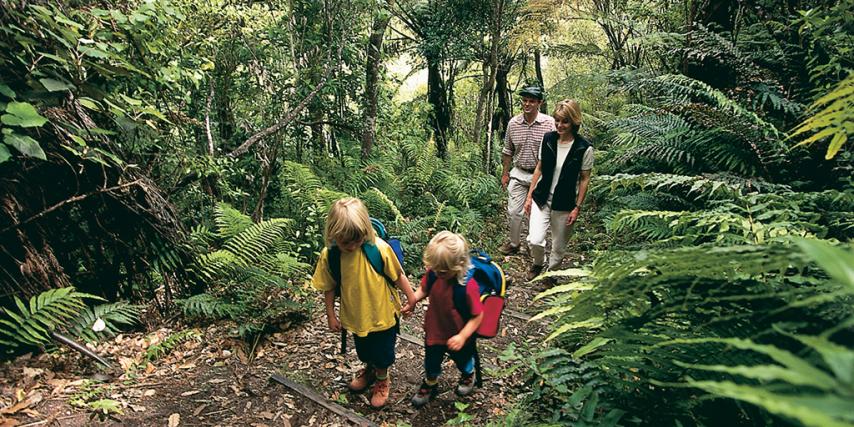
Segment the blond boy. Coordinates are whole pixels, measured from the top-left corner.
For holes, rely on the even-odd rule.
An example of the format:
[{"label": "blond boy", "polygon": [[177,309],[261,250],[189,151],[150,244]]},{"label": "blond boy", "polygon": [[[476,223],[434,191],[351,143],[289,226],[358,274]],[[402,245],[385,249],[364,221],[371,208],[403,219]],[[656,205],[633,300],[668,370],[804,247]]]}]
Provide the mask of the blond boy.
[{"label": "blond boy", "polygon": [[[357,356],[366,365],[349,384],[349,389],[355,392],[361,392],[372,386],[370,402],[373,407],[379,408],[385,405],[389,396],[390,384],[388,370],[395,360],[395,349],[399,315],[412,311],[416,302],[412,288],[392,248],[384,241],[375,235],[366,207],[358,198],[345,198],[334,202],[328,213],[325,229],[326,248],[322,250],[312,280],[313,287],[325,292],[324,299],[329,329],[333,331],[344,329],[353,333]],[[364,245],[375,245],[382,258],[384,269],[382,274],[375,271],[366,255]],[[340,285],[332,276],[329,261],[331,250],[340,250]],[[407,296],[407,304],[401,308],[398,292],[386,283],[388,279]],[[336,288],[340,288],[340,321],[335,312],[334,304]]]}]

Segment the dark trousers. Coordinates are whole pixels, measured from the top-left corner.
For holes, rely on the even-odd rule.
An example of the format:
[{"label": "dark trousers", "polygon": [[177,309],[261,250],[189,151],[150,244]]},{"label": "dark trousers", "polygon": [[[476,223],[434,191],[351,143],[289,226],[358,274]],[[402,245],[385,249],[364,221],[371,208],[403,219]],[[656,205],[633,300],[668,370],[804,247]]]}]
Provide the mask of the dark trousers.
[{"label": "dark trousers", "polygon": [[425,373],[427,378],[433,379],[438,378],[442,370],[441,365],[444,359],[446,353],[454,362],[458,369],[465,375],[469,375],[473,373],[474,369],[474,347],[473,343],[468,343],[458,351],[450,351],[446,345],[430,345],[425,347]]},{"label": "dark trousers", "polygon": [[392,328],[382,331],[372,332],[364,337],[354,336],[356,350],[359,360],[372,367],[380,369],[386,369],[394,363],[395,359],[395,352],[396,340],[399,328],[399,323],[397,323]]}]

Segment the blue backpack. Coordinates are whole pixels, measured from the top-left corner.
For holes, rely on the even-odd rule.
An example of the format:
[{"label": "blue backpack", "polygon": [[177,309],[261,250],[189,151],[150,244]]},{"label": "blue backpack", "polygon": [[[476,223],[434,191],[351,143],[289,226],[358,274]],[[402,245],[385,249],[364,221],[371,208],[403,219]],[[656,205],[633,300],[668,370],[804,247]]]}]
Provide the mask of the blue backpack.
[{"label": "blue backpack", "polygon": [[[484,316],[480,326],[472,338],[492,338],[496,336],[500,327],[500,317],[503,311],[506,291],[506,277],[500,266],[492,260],[490,256],[481,250],[471,250],[470,257],[472,267],[467,273],[462,283],[453,286],[453,301],[454,307],[465,322],[472,317],[466,295],[466,285],[472,277],[479,286],[480,298],[484,308]],[[482,384],[480,360],[475,341],[475,349],[474,353],[475,361],[476,384],[479,388]],[[437,278],[436,274],[431,270],[428,274],[426,285],[426,290],[428,294]]]},{"label": "blue backpack", "polygon": [[[367,241],[362,244],[361,249],[374,271],[384,277],[388,285],[394,290],[395,286],[394,282],[385,274],[383,260],[376,243]],[[384,240],[390,245],[402,267],[404,260],[404,253],[402,245],[399,239],[389,236],[385,227],[381,221],[375,218],[370,218],[372,225],[378,237]],[[335,294],[340,296],[342,275],[341,266],[341,251],[339,247],[333,243],[328,252],[328,262],[331,276],[336,283]],[[341,336],[342,339],[341,350],[342,355],[346,352],[346,332],[342,327]]]}]

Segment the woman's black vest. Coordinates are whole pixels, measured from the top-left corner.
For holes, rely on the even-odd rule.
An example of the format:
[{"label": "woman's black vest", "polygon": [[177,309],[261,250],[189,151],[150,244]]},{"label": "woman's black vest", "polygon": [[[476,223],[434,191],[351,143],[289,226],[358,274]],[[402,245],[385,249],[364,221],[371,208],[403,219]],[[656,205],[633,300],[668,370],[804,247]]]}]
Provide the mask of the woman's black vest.
[{"label": "woman's black vest", "polygon": [[[564,162],[559,179],[552,197],[551,209],[555,211],[570,211],[576,207],[576,191],[578,178],[581,168],[584,154],[591,145],[586,139],[576,135],[575,140]],[[559,136],[555,130],[544,135],[541,158],[541,177],[532,195],[534,201],[542,208],[547,202],[557,159],[557,144]]]}]

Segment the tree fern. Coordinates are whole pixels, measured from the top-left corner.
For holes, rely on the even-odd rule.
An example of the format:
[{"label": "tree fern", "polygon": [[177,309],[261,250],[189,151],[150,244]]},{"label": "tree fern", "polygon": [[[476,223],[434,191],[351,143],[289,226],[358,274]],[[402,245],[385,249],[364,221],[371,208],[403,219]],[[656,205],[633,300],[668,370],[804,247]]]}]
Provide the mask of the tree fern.
[{"label": "tree fern", "polygon": [[46,291],[30,298],[28,306],[17,295],[14,299],[18,312],[11,308],[1,308],[6,315],[0,319],[0,335],[2,344],[14,347],[21,345],[42,345],[50,340],[50,332],[58,328],[63,328],[68,321],[78,316],[86,308],[83,299],[90,299],[101,300],[100,297],[76,291],[73,287],[65,287]]},{"label": "tree fern", "polygon": [[245,225],[248,218],[226,205],[220,205],[216,216],[229,220],[218,222],[225,231],[218,233],[222,240],[219,244],[220,248],[198,256],[195,269],[207,281],[209,290],[203,293],[177,300],[185,315],[195,320],[209,320],[230,319],[241,325],[238,332],[245,333],[263,331],[287,316],[300,316],[311,308],[311,304],[303,299],[303,291],[292,282],[302,277],[309,268],[307,264],[300,262],[295,256],[296,245],[286,239],[294,227],[291,219],[275,218]]},{"label": "tree fern", "polygon": [[[648,97],[664,100],[671,105],[675,103],[686,105],[696,102],[702,102],[723,113],[733,114],[737,119],[742,120],[756,126],[762,134],[775,140],[783,135],[773,124],[762,119],[755,113],[747,109],[737,101],[730,98],[724,93],[712,87],[705,83],[680,74],[666,74],[658,76],[642,76],[638,78],[624,81],[625,88],[631,91],[641,91]],[[785,148],[779,145],[780,150]]]}]

